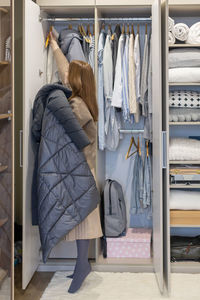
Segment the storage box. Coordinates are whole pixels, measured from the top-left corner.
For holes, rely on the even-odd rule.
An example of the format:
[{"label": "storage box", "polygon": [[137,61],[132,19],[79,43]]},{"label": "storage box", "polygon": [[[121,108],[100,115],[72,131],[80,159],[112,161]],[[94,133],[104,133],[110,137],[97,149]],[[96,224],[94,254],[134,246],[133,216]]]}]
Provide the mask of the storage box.
[{"label": "storage box", "polygon": [[121,237],[117,238],[107,238],[107,257],[118,257],[125,258],[123,257],[140,258],[150,258],[151,256],[151,235],[152,231],[151,229],[139,228],[128,228],[126,235],[126,236]]}]

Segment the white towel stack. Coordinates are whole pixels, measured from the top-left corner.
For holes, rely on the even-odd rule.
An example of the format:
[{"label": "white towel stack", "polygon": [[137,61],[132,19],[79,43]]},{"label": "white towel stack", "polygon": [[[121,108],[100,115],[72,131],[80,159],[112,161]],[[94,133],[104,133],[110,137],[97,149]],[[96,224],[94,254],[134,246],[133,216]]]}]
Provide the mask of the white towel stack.
[{"label": "white towel stack", "polygon": [[175,23],[173,19],[169,17],[168,18],[168,40],[169,44],[174,44],[175,42],[174,29]]}]

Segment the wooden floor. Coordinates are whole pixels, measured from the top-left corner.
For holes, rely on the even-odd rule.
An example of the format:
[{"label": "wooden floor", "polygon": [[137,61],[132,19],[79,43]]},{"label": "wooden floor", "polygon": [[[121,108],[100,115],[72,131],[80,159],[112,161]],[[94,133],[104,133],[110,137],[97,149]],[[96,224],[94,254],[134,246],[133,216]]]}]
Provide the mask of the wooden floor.
[{"label": "wooden floor", "polygon": [[22,280],[22,276],[21,265],[17,265],[15,268],[15,294],[14,299],[17,300],[40,300],[41,297],[44,291],[54,274],[53,272],[36,272],[28,286],[26,290],[22,290],[21,285]]}]

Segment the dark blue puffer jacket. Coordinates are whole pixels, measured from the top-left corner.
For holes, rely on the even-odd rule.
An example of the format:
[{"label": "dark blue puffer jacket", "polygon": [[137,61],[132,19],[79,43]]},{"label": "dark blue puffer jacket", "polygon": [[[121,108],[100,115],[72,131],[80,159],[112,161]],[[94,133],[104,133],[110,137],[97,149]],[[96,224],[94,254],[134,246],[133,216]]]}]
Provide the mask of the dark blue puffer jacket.
[{"label": "dark blue puffer jacket", "polygon": [[99,201],[99,195],[94,178],[91,172],[84,155],[81,149],[88,145],[89,141],[85,133],[79,124],[66,98],[71,94],[67,89],[60,85],[45,85],[38,93],[35,100],[33,110],[33,118],[32,129],[33,139],[36,146],[36,161],[33,179],[33,203],[38,202],[35,206],[37,208],[39,229],[43,255],[43,261],[46,262],[52,248],[71,230],[85,219],[91,211],[95,209]]}]

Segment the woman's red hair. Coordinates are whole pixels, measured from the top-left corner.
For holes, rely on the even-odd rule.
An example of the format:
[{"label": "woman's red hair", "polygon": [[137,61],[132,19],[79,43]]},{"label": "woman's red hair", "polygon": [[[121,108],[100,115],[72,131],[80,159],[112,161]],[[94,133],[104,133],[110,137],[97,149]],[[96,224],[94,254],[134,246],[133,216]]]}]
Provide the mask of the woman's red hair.
[{"label": "woman's red hair", "polygon": [[72,96],[69,98],[71,99],[77,96],[81,97],[82,99],[86,104],[95,122],[96,121],[98,120],[98,108],[96,96],[95,78],[94,77],[93,71],[90,65],[84,61],[74,60],[69,65],[69,76],[68,80],[70,85],[72,89]]}]

